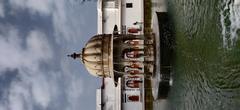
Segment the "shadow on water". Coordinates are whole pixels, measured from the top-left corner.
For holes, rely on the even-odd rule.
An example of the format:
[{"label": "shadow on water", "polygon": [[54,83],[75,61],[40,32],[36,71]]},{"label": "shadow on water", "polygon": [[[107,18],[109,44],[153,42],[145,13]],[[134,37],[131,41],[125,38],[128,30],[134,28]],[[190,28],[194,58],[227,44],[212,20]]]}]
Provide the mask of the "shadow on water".
[{"label": "shadow on water", "polygon": [[174,61],[174,55],[175,43],[174,28],[173,24],[167,12],[156,12],[158,20],[159,29],[160,49],[160,74],[161,80],[159,84],[158,93],[158,99],[166,99],[170,90],[170,88],[172,84],[172,77],[173,71],[172,69]]},{"label": "shadow on water", "polygon": [[[172,20],[174,33],[173,41],[174,41],[173,45],[170,49],[170,55],[168,54],[169,50],[165,52],[167,54],[161,56],[167,56],[170,61],[160,62],[163,64],[172,64],[173,77],[174,81],[167,98],[168,105],[167,109],[174,110],[239,110],[240,106],[240,42],[239,38],[240,26],[240,6],[234,6],[233,4],[234,0],[168,0],[169,4],[168,13],[171,17],[167,18]],[[168,49],[169,39],[165,40],[163,38],[162,42]],[[162,68],[164,72],[170,70]],[[154,109],[159,110],[159,105]]]}]

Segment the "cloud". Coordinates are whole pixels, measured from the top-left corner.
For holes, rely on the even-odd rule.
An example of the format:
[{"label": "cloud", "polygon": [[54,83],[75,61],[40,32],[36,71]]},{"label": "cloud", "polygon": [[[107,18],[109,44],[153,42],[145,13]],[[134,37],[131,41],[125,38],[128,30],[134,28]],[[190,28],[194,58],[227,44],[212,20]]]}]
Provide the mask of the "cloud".
[{"label": "cloud", "polygon": [[[79,74],[68,74],[73,72],[70,68],[69,64],[62,60],[62,69],[57,71],[50,69],[45,70],[41,68],[41,64],[45,62],[47,63],[51,62],[53,58],[54,52],[45,34],[38,30],[33,30],[28,33],[25,40],[19,35],[19,31],[13,27],[6,27],[8,31],[5,33],[0,35],[0,49],[2,50],[0,56],[0,77],[4,75],[4,71],[13,70],[18,70],[18,78],[12,81],[8,90],[5,91],[4,97],[1,98],[0,103],[0,110],[33,110],[37,107],[44,110],[48,108],[57,109],[63,109],[76,110],[80,108],[79,103],[80,97],[82,94],[83,83],[80,76],[75,76]],[[59,106],[53,106],[54,104]],[[62,103],[66,103],[62,105]]]},{"label": "cloud", "polygon": [[45,61],[51,58],[52,56],[52,52],[51,48],[46,39],[46,37],[44,33],[35,30],[31,31],[27,37],[26,42],[26,46],[24,49],[22,46],[24,41],[19,37],[19,33],[18,30],[10,26],[9,31],[7,31],[5,35],[0,35],[0,49],[2,50],[0,56],[0,71],[3,70],[5,69],[3,68],[8,68],[12,69],[16,68],[20,68],[24,66],[29,67],[36,65],[36,62],[43,61]]},{"label": "cloud", "polygon": [[53,0],[11,0],[9,1],[12,6],[17,10],[18,9],[27,9],[32,13],[38,13],[45,14],[47,15],[51,13],[51,7],[52,7],[51,5],[53,4]]},{"label": "cloud", "polygon": [[52,18],[55,34],[57,36],[56,39],[57,43],[70,42],[75,42],[76,44],[77,38],[76,34],[77,35],[81,34],[80,26],[86,22],[82,19],[78,19],[80,18],[84,18],[77,12],[76,13],[76,9],[79,8],[80,2],[77,0],[10,0],[10,4],[14,9],[15,10],[24,9],[22,10],[27,9],[30,13],[34,14],[38,14],[44,16],[52,16]]},{"label": "cloud", "polygon": [[[21,11],[27,12],[32,16],[47,18],[51,20],[52,24],[47,24],[52,28],[53,32],[45,31],[46,29],[39,28],[28,22],[33,28],[29,28],[27,34],[21,32],[17,25],[19,24],[5,23],[0,22],[0,77],[4,76],[8,70],[17,70],[17,77],[11,80],[9,87],[4,92],[3,97],[0,97],[0,110],[36,110],[34,109],[43,110],[76,110],[90,108],[96,108],[93,106],[87,107],[84,105],[80,104],[81,99],[85,90],[95,93],[94,81],[89,81],[88,85],[91,90],[87,88],[83,89],[84,83],[83,79],[79,73],[80,72],[84,72],[81,67],[74,70],[73,64],[68,60],[65,57],[67,49],[74,47],[73,43],[79,45],[83,38],[79,37],[82,33],[81,29],[84,29],[81,24],[86,24],[81,13],[77,0],[9,0],[10,6],[6,12],[5,18],[7,19],[8,15],[15,16]],[[96,101],[91,99],[92,100],[90,105]],[[86,81],[89,78],[85,78]],[[89,102],[88,100],[83,102]],[[91,94],[91,96],[95,94]]]},{"label": "cloud", "polygon": [[[0,56],[0,66],[1,76],[4,71],[18,69],[19,71],[19,76],[21,80],[16,80],[10,84],[11,86],[8,92],[9,93],[7,98],[8,102],[8,108],[11,110],[26,110],[25,107],[29,108],[29,105],[34,105],[31,100],[36,103],[43,108],[47,107],[50,100],[50,94],[49,87],[47,82],[46,77],[39,68],[41,62],[47,62],[52,56],[52,52],[51,47],[46,39],[46,35],[38,30],[32,30],[27,37],[26,41],[23,41],[19,35],[18,30],[12,27],[5,27],[9,29],[4,35],[0,35],[0,49],[2,50]],[[24,42],[26,42],[26,46],[23,47]]]},{"label": "cloud", "polygon": [[27,48],[29,52],[26,53],[30,53],[32,57],[36,57],[36,59],[46,60],[52,58],[53,54],[50,46],[45,34],[39,31],[34,30],[29,33],[29,37],[27,37]]},{"label": "cloud", "polygon": [[[44,108],[46,108],[47,107],[49,103],[51,98],[50,95],[51,97],[50,93],[52,92],[49,91],[50,89],[47,82],[49,81],[45,80],[47,79],[43,77],[43,76],[41,77],[37,77],[36,80],[35,79],[33,83],[32,81],[33,85],[32,83],[32,91],[31,91],[33,95],[33,97],[36,102],[37,103],[43,107]],[[35,82],[42,82],[40,83],[34,83]]]}]

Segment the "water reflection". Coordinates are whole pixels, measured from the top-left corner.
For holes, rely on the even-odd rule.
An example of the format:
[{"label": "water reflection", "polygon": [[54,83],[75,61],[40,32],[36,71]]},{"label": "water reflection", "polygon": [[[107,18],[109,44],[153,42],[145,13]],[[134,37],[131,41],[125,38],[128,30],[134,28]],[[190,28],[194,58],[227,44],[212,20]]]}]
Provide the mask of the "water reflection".
[{"label": "water reflection", "polygon": [[174,82],[169,94],[168,100],[156,100],[154,105],[156,110],[168,109],[171,110],[238,110],[240,107],[240,40],[238,39],[240,35],[240,9],[238,0],[173,0],[169,0],[168,5],[168,11],[172,18],[175,26],[176,42],[174,64],[174,75],[173,73]]}]

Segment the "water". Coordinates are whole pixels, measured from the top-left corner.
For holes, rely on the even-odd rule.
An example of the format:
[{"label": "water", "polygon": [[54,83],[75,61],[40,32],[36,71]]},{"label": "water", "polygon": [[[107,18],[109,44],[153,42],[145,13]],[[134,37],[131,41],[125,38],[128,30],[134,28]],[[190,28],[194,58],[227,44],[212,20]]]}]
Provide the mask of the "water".
[{"label": "water", "polygon": [[154,110],[220,110],[240,110],[240,37],[240,0],[168,0],[168,12],[173,21],[175,28],[175,35],[176,39],[175,56],[173,83],[168,99],[164,100],[156,100],[154,104]]}]

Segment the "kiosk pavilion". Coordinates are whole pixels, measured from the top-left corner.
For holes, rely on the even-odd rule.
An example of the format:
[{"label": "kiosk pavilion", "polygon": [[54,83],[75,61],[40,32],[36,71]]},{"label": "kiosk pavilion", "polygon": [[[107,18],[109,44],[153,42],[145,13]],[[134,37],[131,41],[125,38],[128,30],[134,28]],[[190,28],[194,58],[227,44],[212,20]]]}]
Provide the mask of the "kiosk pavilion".
[{"label": "kiosk pavilion", "polygon": [[[155,42],[154,38],[155,38],[154,34],[146,36],[144,35],[122,34],[113,33],[115,34],[101,34],[93,36],[86,44],[80,53],[74,53],[69,56],[75,59],[80,59],[85,66],[89,73],[94,76],[101,77],[109,77],[113,79],[116,87],[120,84],[120,95],[118,99],[120,104],[124,110],[130,109],[132,107],[137,107],[139,110],[144,109],[144,78],[149,77],[154,74],[155,68]],[[121,79],[121,83],[119,83],[118,79]]]},{"label": "kiosk pavilion", "polygon": [[[145,28],[144,24],[146,4],[146,0],[97,0],[97,31],[98,35],[93,36],[86,44],[80,53],[74,53],[70,56],[75,59],[80,59],[90,74],[102,78],[102,85],[100,89],[97,89],[96,100],[96,110],[146,110],[148,107],[148,102],[146,88],[147,80],[155,78],[159,79],[159,88],[161,94],[163,94],[164,99],[167,93],[167,92],[161,93],[161,91],[168,91],[170,83],[170,70],[162,67],[170,65],[162,62],[170,60],[164,56],[170,56],[169,52],[164,51],[168,46],[161,44],[165,44],[163,38],[167,37],[164,33],[165,29],[159,29],[159,33],[144,33]],[[160,27],[164,27],[163,22],[162,22]],[[162,20],[167,17],[161,17]],[[164,16],[166,13],[162,12]],[[159,12],[165,11],[163,10]]]},{"label": "kiosk pavilion", "polygon": [[[85,66],[89,73],[94,76],[101,77],[109,77],[113,78],[116,83],[119,77],[123,77],[125,75],[144,75],[144,76],[148,75],[152,75],[154,72],[155,65],[154,56],[155,56],[154,51],[155,46],[154,45],[154,37],[152,36],[147,38],[143,35],[123,34],[100,34],[92,37],[85,46],[80,53],[74,53],[70,55],[69,56],[75,59],[80,59]],[[117,83],[114,84],[117,86]]]}]

